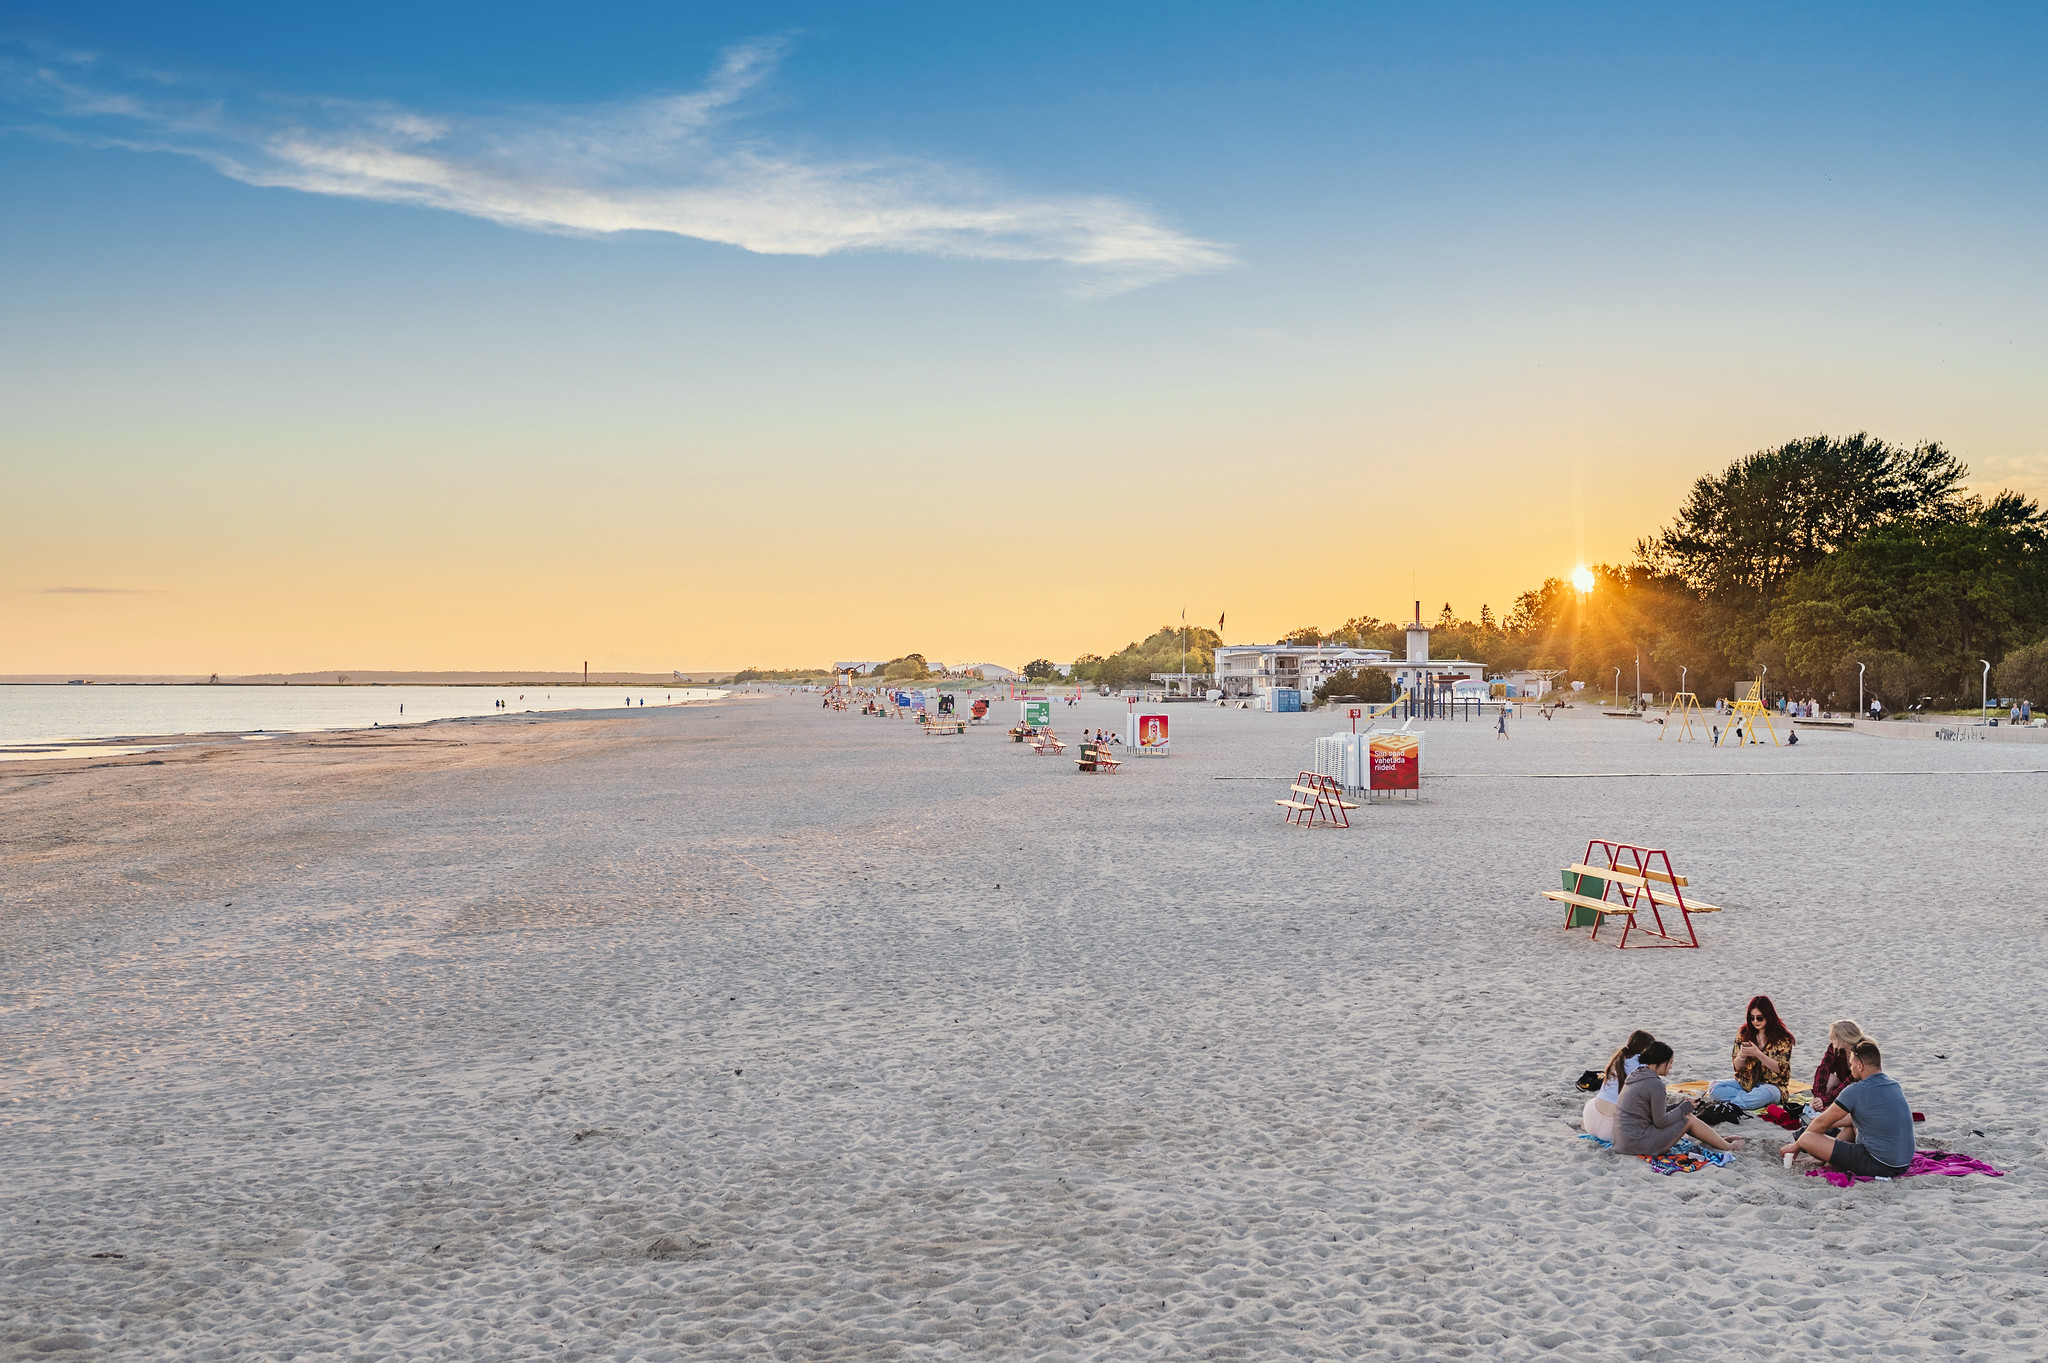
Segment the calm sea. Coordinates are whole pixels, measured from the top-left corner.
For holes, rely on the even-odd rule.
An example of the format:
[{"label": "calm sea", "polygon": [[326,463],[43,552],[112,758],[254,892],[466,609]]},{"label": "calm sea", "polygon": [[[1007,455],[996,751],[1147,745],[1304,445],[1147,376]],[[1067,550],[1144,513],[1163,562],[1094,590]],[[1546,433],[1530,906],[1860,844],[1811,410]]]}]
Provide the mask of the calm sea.
[{"label": "calm sea", "polygon": [[557,711],[664,705],[724,695],[722,691],[699,688],[362,686],[112,685],[0,685],[0,761],[63,756],[67,745],[176,735],[289,733],[427,722],[437,719],[528,711]]}]

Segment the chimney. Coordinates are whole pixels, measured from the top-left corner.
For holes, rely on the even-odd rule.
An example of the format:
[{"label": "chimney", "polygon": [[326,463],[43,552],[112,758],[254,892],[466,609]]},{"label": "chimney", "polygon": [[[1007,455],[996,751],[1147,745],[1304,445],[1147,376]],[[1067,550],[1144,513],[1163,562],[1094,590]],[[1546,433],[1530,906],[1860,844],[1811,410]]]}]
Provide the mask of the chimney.
[{"label": "chimney", "polygon": [[1422,623],[1420,612],[1420,600],[1415,602],[1415,619],[1406,630],[1406,661],[1413,663],[1425,663],[1429,661],[1429,627]]}]

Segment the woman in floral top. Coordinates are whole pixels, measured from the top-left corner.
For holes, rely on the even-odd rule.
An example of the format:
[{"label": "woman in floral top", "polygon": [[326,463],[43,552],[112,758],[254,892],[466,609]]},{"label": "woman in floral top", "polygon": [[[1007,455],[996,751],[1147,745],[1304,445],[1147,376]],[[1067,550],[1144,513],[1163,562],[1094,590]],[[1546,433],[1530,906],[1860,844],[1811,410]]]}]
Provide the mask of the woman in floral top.
[{"label": "woman in floral top", "polygon": [[1716,1081],[1708,1088],[1708,1099],[1731,1103],[1748,1110],[1760,1109],[1783,1100],[1791,1079],[1791,1057],[1796,1040],[1779,1018],[1771,998],[1759,994],[1750,1001],[1745,1022],[1737,1031],[1731,1054],[1733,1078]]}]

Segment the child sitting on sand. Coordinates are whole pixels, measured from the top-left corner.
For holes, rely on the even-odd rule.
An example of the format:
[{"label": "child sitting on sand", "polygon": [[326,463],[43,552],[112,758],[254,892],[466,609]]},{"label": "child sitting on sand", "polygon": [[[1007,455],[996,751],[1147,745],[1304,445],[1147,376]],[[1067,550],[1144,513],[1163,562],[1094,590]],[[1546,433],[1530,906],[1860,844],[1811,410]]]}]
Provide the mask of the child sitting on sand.
[{"label": "child sitting on sand", "polygon": [[[1895,1178],[1904,1175],[1913,1162],[1915,1143],[1911,1110],[1898,1084],[1883,1072],[1878,1044],[1866,1035],[1851,1047],[1849,1065],[1854,1081],[1792,1142],[1779,1151],[1789,1159],[1799,1153],[1810,1155],[1840,1172],[1867,1177]],[[1846,1133],[1840,1137],[1824,1134],[1832,1130]]]},{"label": "child sitting on sand", "polygon": [[1717,1150],[1734,1150],[1742,1146],[1742,1137],[1726,1138],[1692,1115],[1691,1101],[1680,1099],[1675,1106],[1668,1106],[1665,1079],[1671,1070],[1674,1052],[1668,1044],[1655,1040],[1641,1052],[1641,1065],[1622,1087],[1615,1124],[1614,1150],[1621,1154],[1656,1155],[1665,1153],[1686,1134]]},{"label": "child sitting on sand", "polygon": [[1650,1033],[1639,1029],[1631,1033],[1622,1047],[1612,1055],[1602,1075],[1602,1081],[1596,1094],[1586,1102],[1582,1111],[1582,1129],[1612,1144],[1615,1138],[1616,1105],[1623,1084],[1641,1065],[1641,1053],[1656,1040]]},{"label": "child sitting on sand", "polygon": [[1750,1000],[1746,1022],[1738,1029],[1731,1053],[1733,1077],[1713,1082],[1706,1095],[1709,1100],[1730,1103],[1752,1112],[1781,1101],[1789,1085],[1794,1037],[1781,1021],[1769,996],[1758,995]]}]

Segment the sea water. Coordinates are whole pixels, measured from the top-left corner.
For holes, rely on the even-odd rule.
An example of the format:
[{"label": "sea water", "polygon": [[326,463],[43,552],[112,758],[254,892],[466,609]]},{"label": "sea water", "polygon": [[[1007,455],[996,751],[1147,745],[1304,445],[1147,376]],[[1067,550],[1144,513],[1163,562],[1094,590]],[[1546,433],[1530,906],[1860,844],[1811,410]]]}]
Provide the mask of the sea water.
[{"label": "sea water", "polygon": [[257,735],[360,728],[505,713],[650,707],[720,697],[725,691],[687,687],[263,685],[9,685],[0,685],[0,760],[63,756],[68,744],[185,735]]}]

